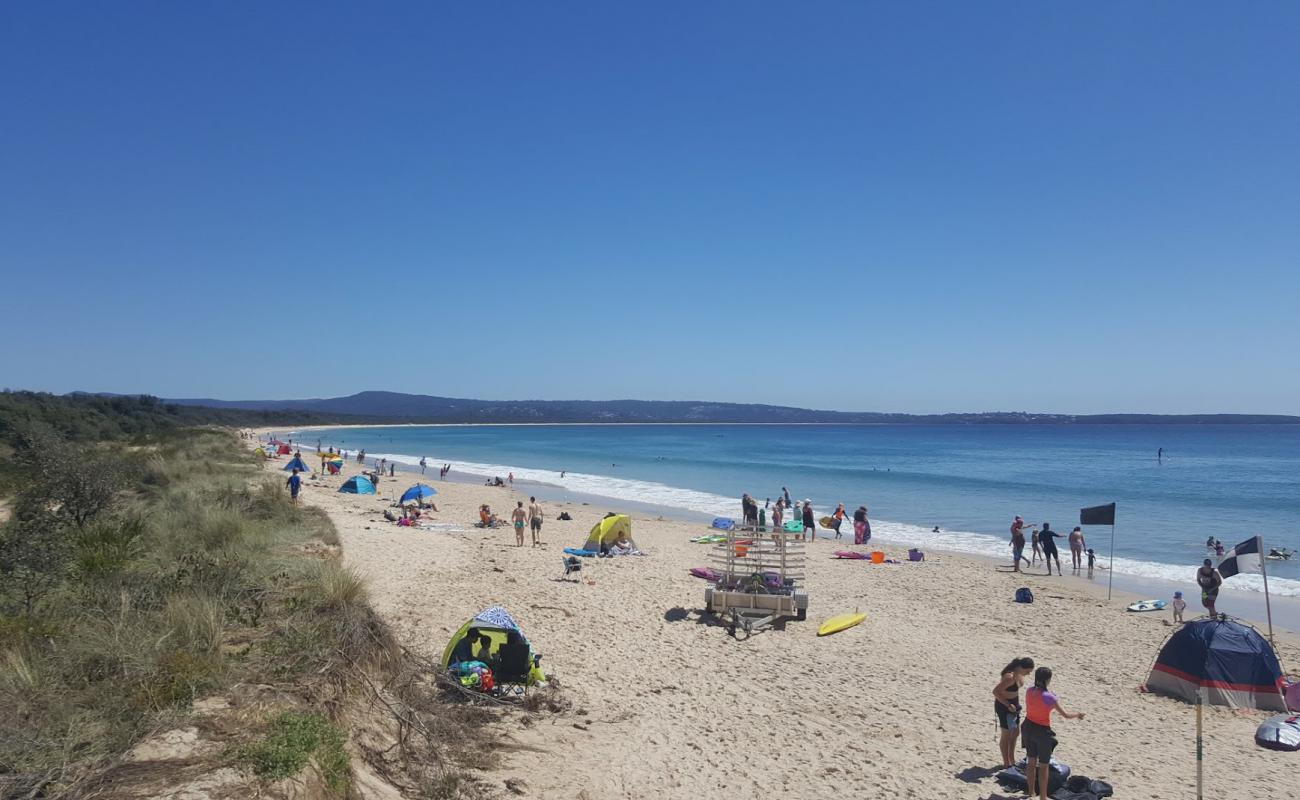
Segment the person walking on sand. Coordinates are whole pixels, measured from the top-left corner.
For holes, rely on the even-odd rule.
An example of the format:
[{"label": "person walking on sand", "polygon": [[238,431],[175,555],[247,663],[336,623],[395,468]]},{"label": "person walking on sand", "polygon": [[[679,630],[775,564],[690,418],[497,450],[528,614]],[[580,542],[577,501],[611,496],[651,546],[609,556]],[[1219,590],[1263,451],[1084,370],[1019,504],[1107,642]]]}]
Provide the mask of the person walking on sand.
[{"label": "person walking on sand", "polygon": [[1042,552],[1039,532],[1036,527],[1031,529],[1031,543],[1033,559],[1031,563],[1036,563],[1042,556]]},{"label": "person walking on sand", "polygon": [[508,475],[508,481],[509,485],[513,486],[513,478],[514,480],[513,472],[509,472]]},{"label": "person walking on sand", "polygon": [[530,497],[530,504],[528,508],[528,515],[532,538],[533,547],[541,544],[540,537],[542,526],[543,517],[542,510],[535,497]]},{"label": "person walking on sand", "polygon": [[854,513],[854,545],[864,545],[868,543],[871,537],[871,533],[868,515],[868,508],[864,505],[860,505]]},{"label": "person walking on sand", "polygon": [[847,515],[844,504],[840,502],[832,516],[833,520],[833,529],[835,533],[835,538],[838,539],[842,538],[841,530],[841,526]]},{"label": "person walking on sand", "polygon": [[524,540],[524,529],[527,517],[527,513],[524,508],[522,501],[517,501],[517,507],[512,512],[512,520],[516,535],[517,543],[517,547],[522,547]]},{"label": "person walking on sand", "polygon": [[1210,616],[1214,617],[1217,613],[1215,606],[1220,587],[1223,583],[1223,579],[1210,558],[1205,558],[1202,567],[1198,569],[1196,577],[1198,585],[1200,586],[1202,603]]},{"label": "person walking on sand", "polygon": [[1059,552],[1054,539],[1062,536],[1058,532],[1050,529],[1050,523],[1044,522],[1042,528],[1038,533],[1038,541],[1042,548],[1043,557],[1047,567],[1047,574],[1051,576],[1051,565],[1054,558],[1056,562],[1058,576],[1063,574],[1059,558]]},{"label": "person walking on sand", "polygon": [[297,502],[302,483],[298,468],[293,468],[291,476],[286,480],[286,485],[289,489],[291,494],[291,501],[295,503]]},{"label": "person walking on sand", "polygon": [[809,536],[810,541],[815,541],[816,523],[810,499],[805,499],[802,510],[803,531],[805,536]]},{"label": "person walking on sand", "polygon": [[1039,800],[1047,800],[1048,794],[1050,760],[1058,743],[1056,735],[1051,726],[1051,713],[1056,712],[1066,719],[1084,720],[1084,713],[1070,713],[1062,706],[1058,697],[1048,689],[1053,673],[1049,667],[1038,667],[1034,674],[1034,686],[1026,692],[1026,716],[1021,735],[1027,754],[1026,776],[1027,780],[1027,793],[1031,798],[1037,789]]},{"label": "person walking on sand", "polygon": [[1080,527],[1076,526],[1069,535],[1068,540],[1072,555],[1072,566],[1074,571],[1077,572],[1081,569],[1083,561],[1083,554],[1086,547],[1085,539]]},{"label": "person walking on sand", "polygon": [[427,467],[427,460],[424,456],[420,460],[419,465],[421,469],[421,475],[424,475]]},{"label": "person walking on sand", "polygon": [[1034,660],[1028,657],[1015,658],[1003,669],[1000,680],[993,689],[993,695],[995,699],[995,715],[1000,732],[999,746],[1003,769],[1011,768],[1014,764],[1016,745],[1020,732],[1020,721],[1021,711],[1020,690],[1025,680],[1034,669]]}]

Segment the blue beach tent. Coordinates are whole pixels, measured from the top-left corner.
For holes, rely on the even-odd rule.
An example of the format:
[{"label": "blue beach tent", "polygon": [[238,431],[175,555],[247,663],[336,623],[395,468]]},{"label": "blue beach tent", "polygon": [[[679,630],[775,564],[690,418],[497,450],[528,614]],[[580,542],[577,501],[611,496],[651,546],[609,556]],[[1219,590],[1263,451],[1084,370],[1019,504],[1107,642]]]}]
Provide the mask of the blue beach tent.
[{"label": "blue beach tent", "polygon": [[1267,640],[1250,626],[1228,619],[1205,618],[1190,621],[1172,635],[1159,653],[1146,684],[1147,690],[1196,702],[1198,690],[1205,690],[1206,701],[1212,704],[1287,712],[1282,690],[1283,676],[1277,656]]},{"label": "blue beach tent", "polygon": [[425,484],[420,483],[411,487],[401,495],[400,502],[403,504],[410,502],[418,502],[427,497],[433,496],[437,494],[437,490]]},{"label": "blue beach tent", "polygon": [[311,472],[311,469],[300,457],[296,457],[282,468],[287,471],[297,468],[300,472],[306,473]]},{"label": "blue beach tent", "polygon": [[344,482],[338,491],[342,493],[367,494],[376,494],[376,489],[373,483],[366,477],[362,475],[355,475]]},{"label": "blue beach tent", "polygon": [[362,475],[355,475],[343,481],[343,486],[338,488],[339,492],[346,492],[349,494],[374,494],[374,484],[370,483],[369,477]]}]

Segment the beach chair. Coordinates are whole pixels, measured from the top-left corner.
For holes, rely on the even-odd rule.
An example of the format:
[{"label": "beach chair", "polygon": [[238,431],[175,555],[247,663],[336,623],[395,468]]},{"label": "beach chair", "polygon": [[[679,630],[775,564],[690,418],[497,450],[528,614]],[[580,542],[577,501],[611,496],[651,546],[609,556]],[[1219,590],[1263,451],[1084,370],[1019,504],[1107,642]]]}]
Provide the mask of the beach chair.
[{"label": "beach chair", "polygon": [[567,556],[562,559],[564,571],[562,577],[567,578],[572,574],[581,572],[582,568],[582,563],[580,559],[574,556]]},{"label": "beach chair", "polygon": [[528,643],[521,638],[511,637],[507,642],[501,645],[496,655],[496,660],[493,665],[494,677],[501,694],[525,694],[531,672],[536,663]]}]

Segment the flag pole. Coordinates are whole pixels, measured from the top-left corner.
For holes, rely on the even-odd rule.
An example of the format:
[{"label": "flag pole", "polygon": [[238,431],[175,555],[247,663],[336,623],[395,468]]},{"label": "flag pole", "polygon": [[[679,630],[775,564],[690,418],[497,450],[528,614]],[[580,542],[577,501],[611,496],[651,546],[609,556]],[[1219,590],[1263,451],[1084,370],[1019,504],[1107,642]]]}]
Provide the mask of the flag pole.
[{"label": "flag pole", "polygon": [[1111,599],[1113,582],[1113,562],[1115,542],[1115,526],[1113,520],[1111,525],[1112,533],[1110,551],[1110,565],[1108,569],[1108,603]]},{"label": "flag pole", "polygon": [[1204,692],[1204,687],[1198,687],[1197,691],[1196,714],[1196,800],[1203,800],[1203,730],[1202,711]]},{"label": "flag pole", "polygon": [[1266,564],[1267,559],[1265,556],[1263,538],[1258,536],[1259,546],[1259,558],[1263,579],[1266,603],[1266,611],[1269,633],[1269,644],[1275,648],[1271,616],[1271,605],[1268,588]]}]

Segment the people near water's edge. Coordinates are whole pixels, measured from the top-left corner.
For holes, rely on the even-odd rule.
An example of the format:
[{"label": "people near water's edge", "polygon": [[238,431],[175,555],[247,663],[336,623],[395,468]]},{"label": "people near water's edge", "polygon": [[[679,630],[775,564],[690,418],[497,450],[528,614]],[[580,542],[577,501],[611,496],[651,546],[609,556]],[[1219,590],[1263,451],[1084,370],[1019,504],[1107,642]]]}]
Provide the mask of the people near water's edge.
[{"label": "people near water's edge", "polygon": [[816,522],[810,499],[805,499],[803,504],[802,515],[803,529],[804,535],[809,537],[811,541],[815,541]]},{"label": "people near water's edge", "polygon": [[530,497],[530,504],[528,508],[528,516],[532,539],[533,546],[538,546],[541,542],[540,537],[542,526],[543,516],[541,508],[535,497]]},{"label": "people near water's edge", "polygon": [[773,513],[772,517],[774,530],[780,531],[783,525],[785,504],[783,498],[778,498],[776,505],[773,508]]},{"label": "people near water's edge", "polygon": [[1036,563],[1038,559],[1042,557],[1041,543],[1039,537],[1039,532],[1036,527],[1031,527],[1031,533],[1030,538],[1033,558],[1031,564]]},{"label": "people near water's edge", "polygon": [[421,475],[425,474],[427,466],[427,460],[425,457],[421,457],[419,464],[421,471]]},{"label": "people near water's edge", "polygon": [[1048,689],[1053,674],[1051,668],[1039,667],[1034,671],[1034,686],[1026,692],[1026,718],[1022,726],[1021,736],[1025,746],[1027,756],[1026,775],[1028,785],[1027,793],[1031,798],[1037,790],[1040,800],[1047,800],[1050,761],[1058,742],[1057,737],[1051,726],[1051,714],[1055,712],[1067,719],[1084,720],[1084,713],[1070,713],[1061,704],[1058,697]]},{"label": "people near water's edge", "polygon": [[291,501],[297,502],[302,483],[302,480],[299,473],[299,469],[295,467],[286,482],[286,486],[289,488],[291,495]]},{"label": "people near water's edge", "polygon": [[868,543],[871,537],[870,523],[868,517],[868,508],[864,505],[860,505],[854,513],[854,541],[855,545],[864,545]]},{"label": "people near water's edge", "polygon": [[1034,661],[1026,656],[1012,660],[1002,671],[1001,678],[992,691],[995,701],[995,715],[1000,732],[999,746],[1003,769],[1014,766],[1016,745],[1020,730],[1020,719],[1021,713],[1020,690],[1025,680],[1034,669]]},{"label": "people near water's edge", "polygon": [[1086,545],[1084,536],[1080,527],[1076,526],[1069,535],[1068,542],[1071,550],[1072,560],[1072,568],[1076,572],[1081,569],[1083,559],[1083,555]]},{"label": "people near water's edge", "polygon": [[842,539],[841,526],[847,514],[843,503],[839,503],[835,511],[832,516],[833,522],[832,529],[834,530],[836,539]]},{"label": "people near water's edge", "polygon": [[1184,622],[1184,613],[1186,606],[1182,591],[1175,591],[1172,603],[1173,620],[1175,624],[1180,624]]},{"label": "people near water's edge", "polygon": [[1094,549],[1090,548],[1086,550],[1087,560],[1088,577],[1092,579],[1096,555]]},{"label": "people near water's edge", "polygon": [[517,507],[512,512],[512,520],[516,535],[517,542],[517,546],[522,547],[524,540],[524,531],[527,515],[522,501],[517,501]]},{"label": "people near water's edge", "polygon": [[1047,566],[1047,574],[1052,575],[1051,567],[1052,561],[1055,560],[1058,575],[1062,574],[1060,559],[1055,539],[1062,535],[1058,532],[1050,529],[1050,523],[1044,522],[1042,528],[1038,533],[1038,541],[1041,546],[1044,559]]},{"label": "people near water's edge", "polygon": [[1223,582],[1223,578],[1213,564],[1212,559],[1206,558],[1197,572],[1196,578],[1201,590],[1202,605],[1206,608],[1211,617],[1217,614],[1215,606],[1220,587]]}]

